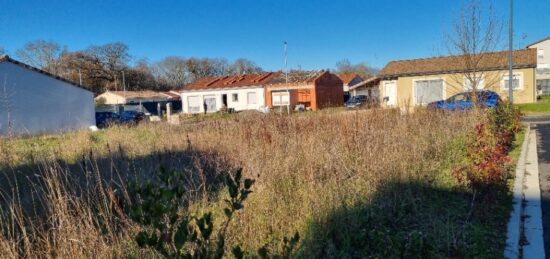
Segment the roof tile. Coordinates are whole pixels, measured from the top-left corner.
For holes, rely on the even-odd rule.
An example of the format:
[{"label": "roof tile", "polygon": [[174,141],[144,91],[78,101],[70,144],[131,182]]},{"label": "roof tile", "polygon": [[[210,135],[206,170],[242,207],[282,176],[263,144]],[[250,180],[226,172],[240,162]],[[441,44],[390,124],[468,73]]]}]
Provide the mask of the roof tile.
[{"label": "roof tile", "polygon": [[[467,70],[465,63],[465,55],[459,56],[449,56],[407,60],[391,61],[379,72],[379,77],[410,76],[428,74],[435,74],[459,72],[463,72]],[[482,70],[499,70],[508,68],[508,51],[497,52],[485,53],[481,59],[478,68]],[[514,68],[532,67],[536,67],[537,64],[536,49],[524,49],[514,51],[513,56],[514,64]],[[476,55],[471,59],[476,60]]]}]

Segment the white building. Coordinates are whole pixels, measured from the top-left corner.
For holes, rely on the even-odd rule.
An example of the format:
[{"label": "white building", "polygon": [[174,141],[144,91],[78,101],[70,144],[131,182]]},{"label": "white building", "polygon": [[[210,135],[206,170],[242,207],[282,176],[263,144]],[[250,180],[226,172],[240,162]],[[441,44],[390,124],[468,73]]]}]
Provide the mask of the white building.
[{"label": "white building", "polygon": [[379,98],[379,88],[380,78],[376,77],[372,77],[370,78],[365,80],[359,83],[355,84],[349,88],[350,95],[353,96],[363,95],[375,98]]},{"label": "white building", "polygon": [[95,114],[93,93],[73,83],[22,63],[14,60],[5,55],[0,57],[0,135],[27,135],[41,133],[63,132],[69,130],[85,128],[95,125]]},{"label": "white building", "polygon": [[276,73],[270,73],[252,74],[248,74],[233,76],[209,77],[198,80],[177,91],[181,94],[182,108],[183,113],[195,113],[216,112],[225,107],[225,108],[236,111],[249,110],[256,110],[265,107],[265,98],[264,83],[268,82]]},{"label": "white building", "polygon": [[550,94],[550,37],[546,38],[538,41],[527,46],[527,48],[537,48],[537,74],[536,72],[537,88],[540,94],[546,94],[546,95]]}]

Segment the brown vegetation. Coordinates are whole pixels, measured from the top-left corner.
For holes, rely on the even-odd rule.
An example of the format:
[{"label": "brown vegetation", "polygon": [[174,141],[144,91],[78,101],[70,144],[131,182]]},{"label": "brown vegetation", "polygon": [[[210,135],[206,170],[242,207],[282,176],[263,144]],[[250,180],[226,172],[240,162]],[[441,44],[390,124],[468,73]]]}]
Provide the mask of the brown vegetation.
[{"label": "brown vegetation", "polygon": [[449,169],[464,158],[465,137],[484,116],[476,117],[470,113],[450,114],[421,111],[405,115],[393,110],[306,113],[290,116],[255,114],[243,114],[215,120],[205,120],[179,126],[141,125],[136,128],[117,127],[96,133],[82,132],[28,139],[3,140],[1,147],[2,161],[2,231],[0,235],[0,254],[31,257],[115,257],[125,255],[146,255],[153,252],[138,249],[131,239],[139,227],[124,216],[125,179],[154,173],[159,164],[188,175],[190,210],[199,212],[212,211],[215,219],[222,218],[222,195],[216,175],[231,168],[243,168],[244,176],[257,180],[244,209],[228,227],[226,248],[239,244],[250,252],[265,246],[275,251],[282,249],[279,241],[298,232],[302,237],[297,255],[308,257],[360,257],[368,255],[389,256],[423,255],[428,256],[478,256],[499,252],[503,247],[503,218],[497,218],[491,223],[468,217],[470,194],[454,180]]}]

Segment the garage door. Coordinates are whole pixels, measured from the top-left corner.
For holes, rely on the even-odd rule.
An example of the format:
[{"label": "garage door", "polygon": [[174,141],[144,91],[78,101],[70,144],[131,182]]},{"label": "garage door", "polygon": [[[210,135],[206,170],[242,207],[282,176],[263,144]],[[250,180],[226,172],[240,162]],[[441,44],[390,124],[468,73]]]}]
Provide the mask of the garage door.
[{"label": "garage door", "polygon": [[196,113],[200,112],[201,103],[200,96],[188,96],[187,100],[188,106],[188,112],[191,113]]},{"label": "garage door", "polygon": [[286,92],[272,92],[272,105],[275,106],[285,106],[289,105],[289,93],[285,91]]}]

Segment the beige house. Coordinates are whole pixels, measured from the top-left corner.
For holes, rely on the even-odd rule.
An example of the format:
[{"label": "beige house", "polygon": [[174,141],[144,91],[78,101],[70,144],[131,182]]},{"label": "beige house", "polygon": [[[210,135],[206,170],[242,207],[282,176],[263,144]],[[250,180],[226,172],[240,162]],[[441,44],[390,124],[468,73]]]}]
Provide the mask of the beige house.
[{"label": "beige house", "polygon": [[[472,89],[472,84],[477,85],[476,89],[483,89],[495,91],[504,99],[508,99],[508,52],[499,52],[485,53],[481,56],[475,56],[473,60],[479,60],[478,70],[474,72],[465,65],[466,56],[448,56],[409,60],[391,61],[379,72],[381,101],[383,105],[391,107],[408,107],[425,105],[431,102],[448,98],[455,94]],[[513,69],[514,80],[513,85],[514,103],[531,103],[536,102],[535,76],[537,64],[537,53],[535,49],[514,50],[513,57],[514,64]]]}]

